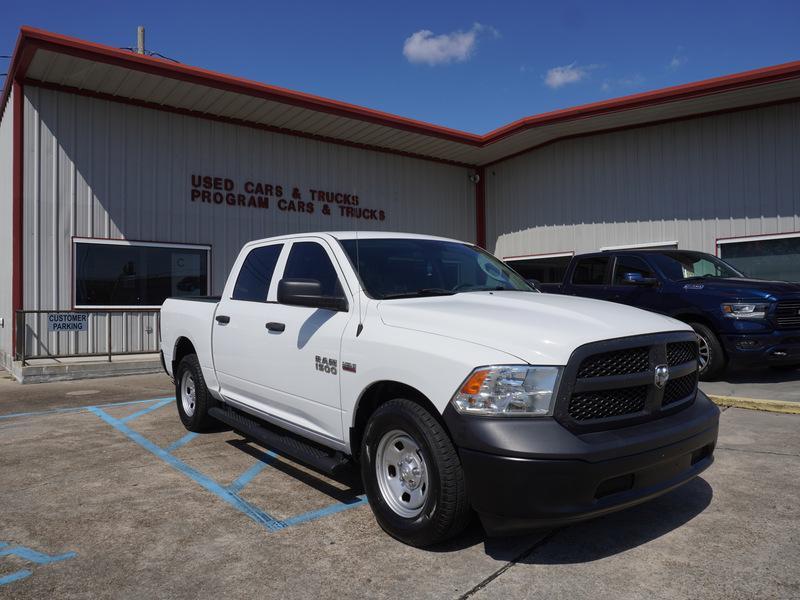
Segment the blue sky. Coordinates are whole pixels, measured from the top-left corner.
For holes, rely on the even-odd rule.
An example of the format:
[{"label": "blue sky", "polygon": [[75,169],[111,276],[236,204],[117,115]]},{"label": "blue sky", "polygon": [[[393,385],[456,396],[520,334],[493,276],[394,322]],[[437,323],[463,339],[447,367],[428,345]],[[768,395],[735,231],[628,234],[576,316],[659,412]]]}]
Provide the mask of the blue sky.
[{"label": "blue sky", "polygon": [[702,2],[500,2],[287,2],[196,1],[191,3],[165,2],[4,1],[0,10],[0,54],[10,54],[20,26],[24,24],[115,46],[133,46],[138,23],[147,26],[147,48],[185,63],[478,133],[484,133],[520,117],[609,98],[800,59],[800,1]]}]

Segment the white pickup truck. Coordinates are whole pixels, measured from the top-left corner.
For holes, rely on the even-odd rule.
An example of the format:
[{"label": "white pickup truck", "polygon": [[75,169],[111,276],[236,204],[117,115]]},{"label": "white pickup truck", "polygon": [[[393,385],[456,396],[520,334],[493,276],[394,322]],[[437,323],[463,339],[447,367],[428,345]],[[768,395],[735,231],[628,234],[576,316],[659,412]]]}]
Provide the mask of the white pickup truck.
[{"label": "white pickup truck", "polygon": [[392,536],[417,547],[432,544],[456,535],[476,512],[489,535],[501,535],[576,521],[631,506],[664,493],[692,479],[712,463],[720,412],[697,387],[697,337],[688,326],[671,318],[609,302],[539,293],[501,261],[471,243],[420,235],[363,232],[301,234],[248,242],[237,259],[220,298],[167,299],[162,308],[161,345],[165,368],[175,381],[178,413],[187,430],[204,431],[220,420],[241,434],[329,474],[358,462],[365,492],[380,526]]}]

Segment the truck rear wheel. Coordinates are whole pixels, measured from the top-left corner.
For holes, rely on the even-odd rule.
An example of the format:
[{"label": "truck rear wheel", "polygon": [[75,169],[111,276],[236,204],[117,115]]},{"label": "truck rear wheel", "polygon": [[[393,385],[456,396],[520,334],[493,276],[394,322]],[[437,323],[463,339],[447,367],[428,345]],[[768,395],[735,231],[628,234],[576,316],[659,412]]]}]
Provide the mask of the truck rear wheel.
[{"label": "truck rear wheel", "polygon": [[701,323],[689,323],[699,337],[699,379],[705,381],[712,381],[719,377],[725,369],[726,365],[726,358],[721,344],[715,333],[707,326]]},{"label": "truck rear wheel", "polygon": [[394,399],[380,406],[367,422],[361,449],[361,469],[363,482],[370,505],[381,528],[395,538],[412,546],[422,547],[444,541],[460,533],[468,523],[471,515],[462,467],[456,450],[441,424],[422,406],[407,399]]},{"label": "truck rear wheel", "polygon": [[176,400],[179,416],[185,428],[193,432],[202,432],[210,430],[217,425],[216,421],[208,415],[208,409],[214,404],[206,386],[198,359],[195,354],[189,354],[180,361],[175,372]]}]

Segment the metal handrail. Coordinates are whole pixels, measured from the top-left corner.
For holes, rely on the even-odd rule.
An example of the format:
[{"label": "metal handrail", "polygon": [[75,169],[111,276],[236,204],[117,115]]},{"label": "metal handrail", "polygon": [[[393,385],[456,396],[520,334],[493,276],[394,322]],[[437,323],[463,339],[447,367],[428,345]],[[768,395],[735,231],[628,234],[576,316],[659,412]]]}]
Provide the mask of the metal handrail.
[{"label": "metal handrail", "polygon": [[[22,366],[26,366],[28,359],[37,358],[73,358],[106,356],[110,363],[113,356],[156,353],[159,351],[113,351],[113,341],[112,314],[154,314],[156,318],[156,328],[157,341],[160,337],[160,309],[115,309],[93,310],[85,309],[63,310],[54,309],[20,310],[15,311],[15,337],[16,341],[15,360],[21,362]],[[39,315],[40,314],[65,313],[86,314],[98,316],[106,315],[106,348],[105,352],[51,353],[48,348],[47,354],[41,355],[28,354],[26,346],[26,315],[32,314]]]}]

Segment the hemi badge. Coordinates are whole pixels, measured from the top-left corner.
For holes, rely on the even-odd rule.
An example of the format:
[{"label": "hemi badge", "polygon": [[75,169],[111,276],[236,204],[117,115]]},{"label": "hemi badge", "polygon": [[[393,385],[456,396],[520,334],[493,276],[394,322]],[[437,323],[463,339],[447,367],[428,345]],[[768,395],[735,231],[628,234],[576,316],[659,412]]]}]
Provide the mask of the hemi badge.
[{"label": "hemi badge", "polygon": [[347,362],[342,362],[342,370],[354,373],[356,372],[356,364]]}]

